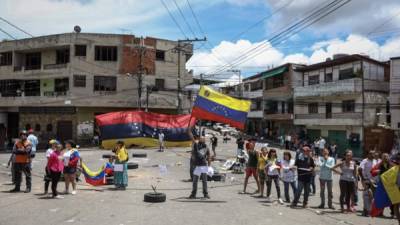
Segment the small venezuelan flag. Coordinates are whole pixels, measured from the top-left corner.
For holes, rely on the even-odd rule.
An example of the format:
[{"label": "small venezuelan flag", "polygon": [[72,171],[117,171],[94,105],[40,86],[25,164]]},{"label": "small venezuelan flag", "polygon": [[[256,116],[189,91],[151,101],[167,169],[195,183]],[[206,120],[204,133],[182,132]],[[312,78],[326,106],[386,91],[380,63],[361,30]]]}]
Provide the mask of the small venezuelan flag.
[{"label": "small venezuelan flag", "polygon": [[91,171],[85,164],[82,164],[82,171],[85,177],[85,181],[89,184],[94,186],[105,185],[106,181],[105,182],[106,175],[106,171],[105,173],[106,167],[107,166],[103,166],[96,172]]},{"label": "small venezuelan flag", "polygon": [[249,101],[236,99],[226,95],[220,93],[208,87],[202,86],[197,97],[192,110],[192,116],[198,119],[202,119],[214,121],[228,124],[232,126],[243,130],[245,125],[247,114],[250,109],[251,102]]},{"label": "small venezuelan flag", "polygon": [[380,180],[377,185],[377,188],[375,192],[374,199],[371,210],[371,216],[376,217],[382,212],[384,208],[396,204],[400,203],[400,191],[399,187],[397,183],[398,180],[399,166],[394,166],[380,176]]}]

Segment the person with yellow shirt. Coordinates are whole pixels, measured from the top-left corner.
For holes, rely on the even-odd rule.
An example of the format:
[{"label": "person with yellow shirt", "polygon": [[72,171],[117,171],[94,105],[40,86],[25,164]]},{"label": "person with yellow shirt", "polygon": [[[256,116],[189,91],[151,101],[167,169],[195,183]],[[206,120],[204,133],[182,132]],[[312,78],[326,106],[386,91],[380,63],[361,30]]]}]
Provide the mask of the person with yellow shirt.
[{"label": "person with yellow shirt", "polygon": [[123,141],[118,141],[116,147],[113,151],[115,155],[114,158],[114,183],[117,189],[124,190],[125,190],[128,184],[127,163],[129,159],[128,152]]},{"label": "person with yellow shirt", "polygon": [[268,159],[268,151],[266,147],[262,147],[260,152],[258,152],[258,164],[257,164],[259,180],[260,184],[260,193],[259,197],[262,198],[263,196],[264,190],[264,186],[266,183],[266,176],[265,169],[266,163]]}]

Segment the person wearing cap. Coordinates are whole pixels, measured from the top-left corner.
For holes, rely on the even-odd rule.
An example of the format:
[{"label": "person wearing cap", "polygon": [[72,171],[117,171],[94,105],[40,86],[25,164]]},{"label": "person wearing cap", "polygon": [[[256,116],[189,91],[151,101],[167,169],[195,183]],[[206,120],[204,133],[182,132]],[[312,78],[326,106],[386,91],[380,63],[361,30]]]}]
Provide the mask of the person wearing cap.
[{"label": "person wearing cap", "polygon": [[[57,140],[53,139],[49,141],[50,148],[48,149],[47,150],[45,154],[47,161],[48,162],[52,152],[55,150],[56,150],[57,145],[60,144]],[[44,195],[48,194],[48,191],[51,180],[51,177],[46,163],[45,171],[44,182],[45,182],[44,189]]]},{"label": "person wearing cap", "polygon": [[115,165],[114,166],[114,183],[117,189],[125,190],[128,184],[127,163],[129,159],[127,149],[126,151],[125,145],[123,141],[119,140],[115,149],[115,156],[113,157]]},{"label": "person wearing cap", "polygon": [[20,191],[20,187],[22,180],[22,173],[26,174],[25,175],[26,183],[26,188],[25,193],[29,193],[31,190],[31,165],[30,167],[31,160],[30,156],[31,150],[31,145],[29,141],[27,139],[27,132],[23,130],[20,134],[20,140],[17,141],[14,146],[13,150],[13,154],[15,154],[15,185],[14,189],[10,190],[10,192],[18,192]]},{"label": "person wearing cap", "polygon": [[296,207],[299,201],[299,200],[304,188],[304,191],[303,208],[307,208],[309,194],[310,192],[310,187],[312,175],[315,167],[315,164],[311,154],[311,150],[309,146],[304,146],[303,148],[303,152],[298,155],[295,160],[295,166],[297,167],[298,179],[298,186],[295,197],[291,205],[291,207]]},{"label": "person wearing cap", "polygon": [[65,189],[65,194],[69,194],[69,185],[71,182],[73,188],[72,195],[76,195],[76,175],[79,159],[80,161],[80,155],[77,149],[76,148],[76,144],[71,140],[69,140],[65,142],[65,146],[66,150],[64,154],[63,153],[64,163],[64,167]]},{"label": "person wearing cap", "polygon": [[38,139],[35,135],[33,129],[29,129],[28,132],[29,136],[28,134],[27,140],[31,143],[32,148],[31,152],[31,156],[29,157],[34,158],[36,153],[38,143],[39,143]]}]

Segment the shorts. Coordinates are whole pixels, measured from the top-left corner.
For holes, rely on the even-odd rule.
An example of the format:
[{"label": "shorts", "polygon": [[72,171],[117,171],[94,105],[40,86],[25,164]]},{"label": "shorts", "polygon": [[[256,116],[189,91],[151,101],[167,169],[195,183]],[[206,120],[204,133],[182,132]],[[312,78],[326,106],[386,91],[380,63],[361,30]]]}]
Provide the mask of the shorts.
[{"label": "shorts", "polygon": [[262,182],[266,180],[266,175],[265,170],[260,170],[259,168],[258,173],[258,174],[260,181],[261,182]]},{"label": "shorts", "polygon": [[251,175],[256,176],[257,176],[257,168],[249,167],[245,169],[246,173],[246,176],[253,176]]},{"label": "shorts", "polygon": [[70,174],[71,175],[76,173],[77,172],[77,168],[73,167],[64,167],[64,172],[63,170],[64,174]]}]

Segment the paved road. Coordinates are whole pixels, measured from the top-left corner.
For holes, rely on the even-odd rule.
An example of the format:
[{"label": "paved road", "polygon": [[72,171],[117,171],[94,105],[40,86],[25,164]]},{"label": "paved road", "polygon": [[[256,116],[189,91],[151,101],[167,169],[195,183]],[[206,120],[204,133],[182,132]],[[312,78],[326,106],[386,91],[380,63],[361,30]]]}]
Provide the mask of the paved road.
[{"label": "paved road", "polygon": [[[94,188],[81,182],[76,196],[67,195],[64,199],[45,199],[38,194],[43,193],[43,170],[45,161],[43,153],[39,153],[34,163],[33,191],[29,194],[22,193],[14,194],[6,193],[12,187],[6,184],[10,181],[9,170],[4,167],[9,155],[0,153],[0,225],[21,225],[40,224],[44,225],[67,224],[86,225],[93,224],[97,225],[146,224],[152,225],[181,224],[253,224],[277,224],[281,225],[292,224],[323,225],[344,224],[376,224],[382,225],[397,224],[396,220],[382,218],[372,219],[353,214],[341,214],[336,211],[326,210],[320,212],[315,209],[291,209],[285,205],[280,205],[275,202],[271,203],[246,195],[237,194],[242,188],[243,175],[235,175],[229,174],[225,182],[209,182],[211,201],[200,200],[192,202],[183,199],[190,195],[191,183],[182,181],[188,178],[189,157],[188,148],[170,149],[160,154],[155,149],[141,150],[130,149],[129,152],[146,152],[149,156],[145,159],[132,159],[140,164],[139,170],[129,170],[129,188],[125,191],[111,191],[109,186],[98,187]],[[98,168],[106,162],[100,157],[105,151],[93,149],[80,152],[88,166],[94,170]],[[159,204],[151,204],[143,202],[143,194],[151,191],[151,185],[156,185],[158,190],[167,194],[167,202]],[[225,144],[220,143],[217,153],[219,158],[230,158],[234,155],[235,146],[232,140],[231,143]],[[337,177],[335,177],[334,203],[338,209],[338,187]],[[313,196],[310,201],[310,206],[318,206],[320,197]],[[167,165],[167,173],[161,173],[157,165]],[[252,183],[249,190],[255,190],[255,184]],[[63,183],[59,183],[59,190],[63,190]],[[276,196],[274,188],[271,195]]]}]

